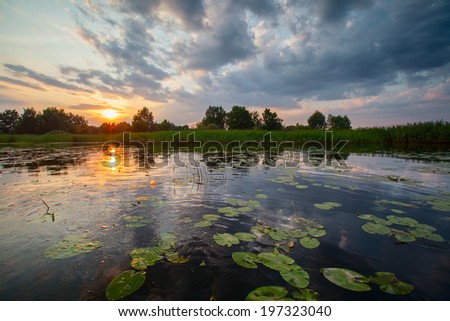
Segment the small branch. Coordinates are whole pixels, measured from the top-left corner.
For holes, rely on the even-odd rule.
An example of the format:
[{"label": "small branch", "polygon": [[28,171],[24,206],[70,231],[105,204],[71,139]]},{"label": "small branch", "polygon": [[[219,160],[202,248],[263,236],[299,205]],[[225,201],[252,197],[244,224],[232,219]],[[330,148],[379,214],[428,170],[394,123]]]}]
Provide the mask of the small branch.
[{"label": "small branch", "polygon": [[43,215],[51,215],[53,223],[55,220],[55,215],[54,213],[50,213],[49,210],[50,208],[46,202],[42,199],[42,201],[47,208],[46,213]]},{"label": "small branch", "polygon": [[47,208],[46,213],[44,214],[49,214],[49,210],[50,208],[44,200],[42,198],[42,201]]}]

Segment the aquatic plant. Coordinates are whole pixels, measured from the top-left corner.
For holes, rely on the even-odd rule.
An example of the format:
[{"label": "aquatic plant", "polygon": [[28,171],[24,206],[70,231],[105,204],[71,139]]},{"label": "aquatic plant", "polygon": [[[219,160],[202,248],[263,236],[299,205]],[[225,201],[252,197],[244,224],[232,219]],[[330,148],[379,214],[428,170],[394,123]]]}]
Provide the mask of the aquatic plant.
[{"label": "aquatic plant", "polygon": [[43,253],[44,257],[57,260],[64,259],[75,256],[80,254],[92,252],[94,250],[103,246],[103,243],[98,241],[88,241],[88,235],[83,234],[81,235],[70,235],[68,236],[58,243],[47,248]]}]

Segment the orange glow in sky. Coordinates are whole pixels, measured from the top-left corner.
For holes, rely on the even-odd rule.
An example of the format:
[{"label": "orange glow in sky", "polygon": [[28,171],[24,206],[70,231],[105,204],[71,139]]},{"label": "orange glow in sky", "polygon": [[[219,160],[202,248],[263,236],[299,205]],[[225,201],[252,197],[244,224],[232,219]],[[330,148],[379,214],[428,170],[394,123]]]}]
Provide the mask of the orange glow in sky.
[{"label": "orange glow in sky", "polygon": [[118,117],[118,115],[117,111],[110,109],[105,109],[107,110],[103,110],[102,113],[103,117],[107,118],[108,120],[112,120]]}]

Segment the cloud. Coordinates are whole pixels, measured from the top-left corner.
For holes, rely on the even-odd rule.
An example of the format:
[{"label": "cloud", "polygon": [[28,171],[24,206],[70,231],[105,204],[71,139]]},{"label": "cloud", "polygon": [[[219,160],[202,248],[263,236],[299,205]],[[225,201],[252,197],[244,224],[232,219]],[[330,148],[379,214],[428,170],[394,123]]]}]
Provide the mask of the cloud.
[{"label": "cloud", "polygon": [[90,90],[81,88],[77,86],[65,83],[57,79],[48,76],[41,73],[38,73],[21,65],[4,64],[4,67],[13,72],[15,75],[23,77],[24,76],[30,78],[47,85],[68,90],[75,91],[81,91],[85,92],[94,93]]},{"label": "cloud", "polygon": [[98,110],[112,109],[118,111],[123,111],[121,110],[123,109],[114,107],[108,104],[104,105],[94,104],[80,104],[76,105],[73,105],[69,107],[70,109],[79,110],[85,111]]},{"label": "cloud", "polygon": [[13,79],[8,77],[0,76],[0,81],[2,81],[17,85],[24,87],[30,88],[43,91],[45,90],[42,87],[22,81],[17,79]]},{"label": "cloud", "polygon": [[205,28],[204,21],[206,17],[205,8],[203,0],[192,0],[188,1],[182,0],[168,0],[163,2],[168,6],[169,10],[179,18],[183,23],[186,27],[192,30],[199,30]]}]

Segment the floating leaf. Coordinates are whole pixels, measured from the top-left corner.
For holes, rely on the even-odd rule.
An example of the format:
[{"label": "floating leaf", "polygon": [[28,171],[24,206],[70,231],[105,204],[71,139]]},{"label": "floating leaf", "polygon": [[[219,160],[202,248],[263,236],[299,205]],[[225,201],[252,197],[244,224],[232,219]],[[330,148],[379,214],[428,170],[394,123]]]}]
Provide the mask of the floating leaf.
[{"label": "floating leaf", "polygon": [[312,238],[307,236],[300,239],[300,244],[304,247],[308,249],[312,249],[316,248],[320,245],[320,241],[318,239],[314,238]]},{"label": "floating leaf", "polygon": [[260,199],[266,199],[267,197],[267,195],[265,194],[259,193],[255,195],[255,198]]},{"label": "floating leaf", "polygon": [[326,231],[324,229],[308,228],[308,232],[311,236],[319,238],[320,237],[322,237],[326,235]]},{"label": "floating leaf", "polygon": [[239,213],[238,209],[231,207],[223,207],[218,209],[218,212],[223,214],[228,217],[234,217],[239,215]]},{"label": "floating leaf", "polygon": [[432,206],[432,209],[440,211],[449,212],[450,212],[450,199],[448,198],[443,198],[431,197],[430,200],[427,201],[428,204]]},{"label": "floating leaf", "polygon": [[371,289],[369,285],[367,284],[369,280],[362,275],[356,272],[347,269],[335,268],[322,268],[321,272],[324,276],[326,278],[331,282],[341,287],[352,291],[356,291],[360,292],[365,291],[370,291]]},{"label": "floating leaf", "polygon": [[377,203],[386,204],[390,204],[398,206],[408,207],[411,208],[415,208],[416,206],[414,204],[406,203],[398,201],[384,200],[379,200],[381,201],[377,201]]},{"label": "floating leaf", "polygon": [[257,264],[255,263],[259,262],[259,259],[257,255],[253,253],[247,252],[234,252],[233,254],[232,252],[232,257],[235,262],[236,263],[244,268],[255,269],[257,268]]},{"label": "floating leaf", "polygon": [[433,241],[440,242],[444,242],[444,238],[440,235],[432,233],[429,234],[425,236],[423,236],[423,238]]},{"label": "floating leaf", "polygon": [[254,290],[247,295],[246,300],[249,301],[280,301],[291,300],[288,298],[286,298],[287,293],[288,295],[288,290],[286,288],[279,286],[263,286]]},{"label": "floating leaf", "polygon": [[256,236],[255,235],[250,233],[239,232],[234,234],[240,241],[251,242],[255,240],[256,238]]},{"label": "floating leaf", "polygon": [[243,206],[245,207],[239,207],[236,209],[239,213],[243,213],[242,214],[251,212],[253,209],[254,208],[247,206]]},{"label": "floating leaf", "polygon": [[133,228],[137,228],[145,226],[150,223],[154,223],[152,219],[145,218],[141,216],[128,216],[123,219],[127,222],[126,226],[129,227]]},{"label": "floating leaf", "polygon": [[92,251],[98,248],[103,246],[103,243],[98,241],[87,241],[87,235],[69,235],[64,239],[60,242],[47,248],[43,253],[44,257],[57,260],[72,257],[83,253],[87,253]]},{"label": "floating leaf", "polygon": [[362,228],[366,233],[373,234],[377,234],[384,235],[389,233],[390,231],[390,229],[384,225],[370,222],[363,224]]},{"label": "floating leaf", "polygon": [[143,285],[145,281],[146,276],[146,272],[136,272],[133,270],[127,270],[116,277],[111,281],[107,287],[106,292],[106,298],[109,300],[118,300],[127,296],[139,289]]},{"label": "floating leaf", "polygon": [[317,301],[319,297],[319,293],[318,293],[311,289],[305,288],[306,289],[301,289],[298,291],[294,291],[291,293],[294,299],[295,298],[296,300],[309,301]]},{"label": "floating leaf", "polygon": [[208,220],[203,220],[205,221],[196,222],[198,223],[194,224],[194,227],[196,227],[200,228],[212,226],[213,224],[212,222]]},{"label": "floating leaf", "polygon": [[142,257],[135,257],[137,258],[133,258],[131,262],[131,267],[132,267],[137,270],[143,271],[146,270],[149,265],[149,262],[145,259]]},{"label": "floating leaf", "polygon": [[398,241],[404,243],[410,243],[415,241],[416,240],[414,236],[409,233],[399,230],[397,230],[393,229],[392,232],[393,232],[395,237],[397,240]]},{"label": "floating leaf", "polygon": [[277,252],[273,253],[262,253],[258,254],[258,257],[261,263],[265,265],[267,267],[274,270],[280,271],[285,270],[290,268],[288,266],[294,263],[293,259],[287,256],[280,254]]},{"label": "floating leaf", "polygon": [[393,215],[388,215],[386,218],[388,219],[388,223],[394,224],[407,226],[411,227],[415,227],[418,223],[419,224],[417,220],[407,217],[400,217]]},{"label": "floating leaf", "polygon": [[185,263],[189,261],[189,258],[188,258],[181,256],[176,252],[171,252],[165,254],[166,257],[169,262],[177,264],[181,264]]},{"label": "floating leaf", "polygon": [[391,211],[397,214],[402,214],[400,215],[406,214],[406,212],[402,210],[396,209],[391,209]]},{"label": "floating leaf", "polygon": [[174,247],[175,247],[177,238],[177,236],[173,233],[167,232],[169,233],[165,233],[161,236],[158,246],[163,250],[168,250]]},{"label": "floating leaf", "polygon": [[282,241],[287,239],[288,237],[288,235],[286,231],[281,229],[272,229],[271,231],[270,229],[269,235],[273,240],[278,241]]},{"label": "floating leaf", "polygon": [[252,208],[255,209],[259,207],[260,207],[260,202],[255,200],[249,200],[246,205],[247,206]]},{"label": "floating leaf", "polygon": [[372,282],[380,286],[381,290],[387,293],[398,295],[404,295],[410,293],[414,288],[414,286],[405,282],[400,281],[396,278],[395,274],[388,272],[376,272],[374,276],[369,277],[370,282]]},{"label": "floating leaf", "polygon": [[304,230],[300,229],[294,229],[287,232],[288,236],[289,236],[293,238],[301,238],[308,235],[308,232]]},{"label": "floating leaf", "polygon": [[209,221],[215,221],[219,219],[220,219],[221,216],[220,216],[216,214],[205,214],[204,216],[203,214],[203,219]]},{"label": "floating leaf", "polygon": [[296,185],[296,188],[299,189],[305,189],[309,187],[306,185]]},{"label": "floating leaf", "polygon": [[231,205],[238,206],[245,206],[247,205],[247,201],[239,199],[232,198],[229,198],[225,199],[225,202]]},{"label": "floating leaf", "polygon": [[270,227],[258,225],[255,226],[250,229],[250,230],[255,236],[259,238],[263,236],[269,232],[270,231]]},{"label": "floating leaf", "polygon": [[133,259],[137,259],[139,258],[143,259],[147,262],[148,266],[153,266],[158,261],[163,259],[164,258],[162,255],[164,252],[161,248],[157,247],[149,247],[145,248],[135,248],[130,254],[130,255]]},{"label": "floating leaf", "polygon": [[425,231],[434,232],[436,231],[436,228],[432,226],[425,224],[418,224],[415,226],[416,230],[421,230]]},{"label": "floating leaf", "polygon": [[300,289],[305,288],[309,285],[310,278],[308,273],[299,266],[296,264],[291,264],[293,265],[289,265],[289,269],[285,269],[280,271],[280,276],[287,282],[293,286]]},{"label": "floating leaf", "polygon": [[228,233],[221,233],[223,234],[216,233],[213,237],[214,240],[218,245],[230,247],[235,244],[239,244],[239,239],[235,236]]},{"label": "floating leaf", "polygon": [[343,206],[342,205],[342,204],[334,202],[325,202],[323,203],[318,203],[314,204],[315,207],[324,210],[331,210],[337,207]]}]

